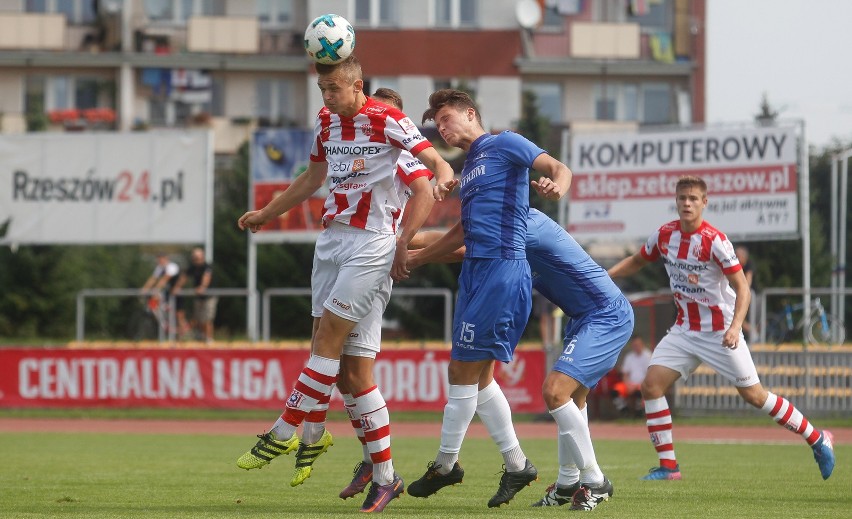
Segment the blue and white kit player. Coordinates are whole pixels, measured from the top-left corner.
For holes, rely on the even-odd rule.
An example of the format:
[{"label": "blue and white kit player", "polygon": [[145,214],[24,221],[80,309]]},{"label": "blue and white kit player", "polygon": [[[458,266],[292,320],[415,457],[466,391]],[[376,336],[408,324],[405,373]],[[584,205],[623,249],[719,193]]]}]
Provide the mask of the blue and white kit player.
[{"label": "blue and white kit player", "polygon": [[[451,360],[448,368],[449,392],[442,425],[441,444],[434,462],[430,462],[424,475],[408,487],[408,494],[417,497],[428,497],[445,486],[461,482],[464,472],[458,462],[463,437],[478,407],[483,378],[491,378],[495,361],[509,362],[527,322],[531,308],[531,272],[525,253],[529,205],[530,167],[549,176],[544,187],[533,183],[542,195],[557,199],[562,195],[570,182],[570,170],[527,139],[513,132],[491,135],[484,131],[476,105],[467,93],[447,88],[431,94],[424,120],[434,120],[440,135],[448,144],[468,151],[461,177],[461,223],[454,228],[456,239],[462,238],[466,251],[459,279],[458,297],[454,316]],[[510,501],[518,491],[537,479],[537,470],[523,453],[514,433],[510,411],[507,415],[509,426],[501,446],[505,467],[498,490],[488,503],[488,507],[497,507]],[[437,243],[420,250],[420,262],[425,263],[449,252]]]},{"label": "blue and white kit player", "polygon": [[[608,275],[561,226],[536,209],[530,209],[527,223],[526,256],[531,268],[534,288],[560,308],[569,319],[565,329],[562,353],[556,361],[543,386],[543,397],[558,426],[558,458],[560,467],[557,481],[548,487],[546,495],[532,506],[556,506],[567,505],[576,510],[590,510],[613,495],[612,485],[599,468],[591,441],[587,418],[586,395],[616,363],[633,330],[634,318],[631,305]],[[493,438],[500,438],[500,421],[492,419],[494,413],[489,407],[500,401],[508,408],[505,396],[494,380],[480,382],[477,412]],[[458,231],[454,228],[445,234],[439,231],[420,231],[410,243],[411,248],[418,249],[440,240],[451,248],[453,235]],[[466,249],[462,247],[436,260],[443,262],[462,261]],[[423,263],[416,252],[413,261],[415,266]]]}]

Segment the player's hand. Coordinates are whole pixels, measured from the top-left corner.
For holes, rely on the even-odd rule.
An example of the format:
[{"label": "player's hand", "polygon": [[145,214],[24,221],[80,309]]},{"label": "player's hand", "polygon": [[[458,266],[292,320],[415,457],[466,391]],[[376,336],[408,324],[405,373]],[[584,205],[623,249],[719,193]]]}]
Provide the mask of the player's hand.
[{"label": "player's hand", "polygon": [[728,329],[726,331],[722,339],[722,343],[723,347],[733,350],[737,348],[739,343],[740,334],[741,330],[732,326]]},{"label": "player's hand", "polygon": [[238,223],[238,227],[242,230],[248,229],[253,233],[257,233],[266,222],[267,219],[263,218],[260,211],[249,211],[239,218]]},{"label": "player's hand", "polygon": [[541,197],[551,200],[559,200],[564,194],[562,191],[560,186],[550,178],[542,176],[538,181],[532,180],[531,184]]},{"label": "player's hand", "polygon": [[444,183],[440,183],[433,187],[433,194],[434,198],[438,201],[443,201],[445,197],[449,195],[458,185],[460,181],[457,179],[452,179]]},{"label": "player's hand", "polygon": [[410,277],[410,272],[407,265],[408,259],[408,252],[405,247],[397,246],[391,271],[391,277],[396,283],[407,279]]}]

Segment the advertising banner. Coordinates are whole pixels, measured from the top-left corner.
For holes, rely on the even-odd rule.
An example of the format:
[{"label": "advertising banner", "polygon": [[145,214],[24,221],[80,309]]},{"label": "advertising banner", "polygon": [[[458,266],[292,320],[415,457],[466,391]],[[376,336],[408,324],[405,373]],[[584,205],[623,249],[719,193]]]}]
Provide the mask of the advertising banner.
[{"label": "advertising banner", "polygon": [[212,185],[212,152],[210,132],[193,132],[169,132],[78,134],[36,134],[0,136],[0,244],[114,244],[137,243],[205,243],[211,216],[208,188]]},{"label": "advertising banner", "polygon": [[679,176],[690,175],[702,177],[708,185],[708,204],[703,217],[713,225],[724,230],[731,239],[787,239],[799,236],[798,199],[798,141],[795,127],[747,127],[663,132],[648,132],[616,135],[580,134],[572,136],[571,166],[574,176],[569,195],[568,229],[578,241],[603,240],[627,242],[644,240],[661,225],[678,218],[675,203],[675,186]]},{"label": "advertising banner", "polygon": [[[310,353],[306,350],[68,350],[46,349],[0,349],[0,407],[18,408],[29,407],[133,407],[246,409],[255,408],[281,410]],[[447,400],[449,351],[415,350],[390,350],[380,354],[375,367],[376,380],[389,406],[395,410],[442,411]],[[517,351],[511,364],[498,364],[495,374],[514,411],[536,413],[545,411],[540,394],[545,374],[544,351]],[[332,401],[342,401],[336,389]],[[332,404],[333,409],[342,410],[342,403]]]}]

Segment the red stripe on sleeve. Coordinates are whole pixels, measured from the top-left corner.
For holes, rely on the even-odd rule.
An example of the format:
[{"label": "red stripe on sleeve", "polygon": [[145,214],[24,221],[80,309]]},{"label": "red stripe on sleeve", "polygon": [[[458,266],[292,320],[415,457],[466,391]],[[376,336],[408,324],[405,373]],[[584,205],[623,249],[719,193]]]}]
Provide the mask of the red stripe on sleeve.
[{"label": "red stripe on sleeve", "polygon": [[432,146],[431,142],[425,139],[419,143],[415,146],[409,150],[412,154],[412,155],[416,156],[425,149],[433,147]]}]

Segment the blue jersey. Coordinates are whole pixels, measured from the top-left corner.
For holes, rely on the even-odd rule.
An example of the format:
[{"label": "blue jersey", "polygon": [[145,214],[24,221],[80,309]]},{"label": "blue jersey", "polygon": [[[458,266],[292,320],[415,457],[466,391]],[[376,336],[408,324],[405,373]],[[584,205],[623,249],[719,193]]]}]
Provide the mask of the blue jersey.
[{"label": "blue jersey", "polygon": [[574,318],[606,307],[623,294],[605,270],[595,262],[567,231],[546,215],[535,209],[530,209],[527,228],[526,249],[527,259],[531,267],[533,279],[533,287],[562,310],[568,316]]},{"label": "blue jersey", "polygon": [[590,389],[616,365],[620,353],[633,331],[634,315],[630,304],[609,276],[559,224],[537,210],[530,208],[527,239],[527,259],[531,267],[534,287],[570,317],[565,327],[562,352],[551,368],[573,378]]},{"label": "blue jersey", "polygon": [[527,220],[529,205],[529,170],[534,160],[545,151],[517,133],[506,131],[496,135],[485,134],[475,140],[468,151],[461,177],[460,197],[461,201],[461,219],[467,258],[525,259]]}]

